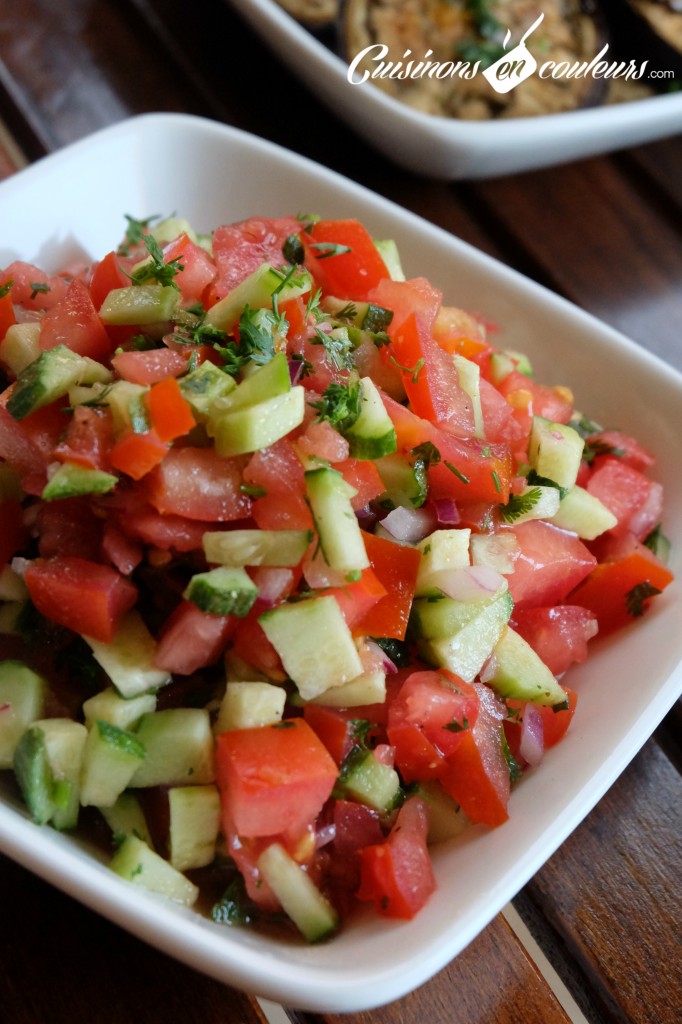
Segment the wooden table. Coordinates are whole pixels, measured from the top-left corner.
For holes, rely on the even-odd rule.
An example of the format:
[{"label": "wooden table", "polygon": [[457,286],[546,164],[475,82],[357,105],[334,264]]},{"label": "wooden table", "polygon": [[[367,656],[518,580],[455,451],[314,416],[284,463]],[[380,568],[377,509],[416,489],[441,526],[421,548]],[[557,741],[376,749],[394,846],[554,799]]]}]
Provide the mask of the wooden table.
[{"label": "wooden table", "polygon": [[[225,3],[207,0],[168,0],[68,0],[52,5],[36,0],[0,0],[0,176],[128,115],[163,110],[202,114],[249,130],[331,166],[409,208],[585,307],[678,367],[682,367],[682,141],[680,137],[600,159],[483,183],[444,184],[422,179],[394,168],[360,141],[289,74]],[[679,715],[672,713],[589,817],[502,914],[440,975],[409,997],[371,1013],[346,1015],[347,1024],[427,1021],[433,1024],[556,1024],[567,1020],[640,1024],[675,1024],[682,1019],[680,960],[680,775]],[[3,859],[0,1019],[19,1024],[113,1024],[134,1019],[149,1024],[182,1019],[186,1024],[263,1021],[259,1003],[174,963]],[[332,1024],[342,1018],[288,1011],[299,1024]]]}]

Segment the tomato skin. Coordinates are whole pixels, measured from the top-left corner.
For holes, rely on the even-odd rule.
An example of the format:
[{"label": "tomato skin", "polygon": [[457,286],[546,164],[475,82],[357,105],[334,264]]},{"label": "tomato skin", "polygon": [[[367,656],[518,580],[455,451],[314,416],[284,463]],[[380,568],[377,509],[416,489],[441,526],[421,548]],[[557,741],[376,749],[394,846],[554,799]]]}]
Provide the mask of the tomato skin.
[{"label": "tomato skin", "polygon": [[268,448],[253,455],[244,470],[244,479],[247,484],[263,489],[266,493],[253,501],[252,514],[254,520],[261,529],[313,529],[313,523],[311,511],[305,499],[305,483],[303,467],[290,440],[283,438]]},{"label": "tomato skin", "polygon": [[[16,319],[14,311],[14,306],[10,290],[5,294],[0,296],[0,341],[4,338],[9,327],[16,323]],[[0,291],[2,291],[3,286],[7,284],[7,278],[4,280],[0,280]]]},{"label": "tomato skin", "polygon": [[151,429],[144,433],[137,433],[132,430],[128,430],[121,434],[111,448],[109,454],[110,463],[116,469],[137,481],[146,476],[164,459],[169,451],[169,445],[159,437],[155,430]]},{"label": "tomato skin", "polygon": [[278,653],[268,639],[258,620],[264,609],[261,602],[257,601],[247,615],[239,621],[232,643],[235,654],[248,664],[262,672],[271,679],[284,681],[286,677]]},{"label": "tomato skin", "polygon": [[308,703],[304,709],[304,718],[322,742],[332,757],[336,764],[340,767],[354,745],[355,729],[353,721],[357,716],[354,710],[339,709]]},{"label": "tomato skin", "polygon": [[327,750],[304,719],[298,718],[259,728],[236,730],[218,735],[216,747],[216,778],[224,809],[240,836],[255,837],[300,831],[310,822],[314,821],[331,792],[338,775],[338,769]]},{"label": "tomato skin", "polygon": [[530,397],[530,405],[527,410],[529,415],[538,415],[555,422],[565,424],[569,422],[573,411],[573,406],[572,402],[564,390],[541,384],[517,370],[512,370],[498,386],[498,391],[514,405],[523,392]]},{"label": "tomato skin", "polygon": [[370,301],[393,311],[393,318],[386,332],[392,337],[412,313],[416,314],[426,329],[431,331],[442,302],[442,292],[436,288],[425,278],[417,278],[406,281],[395,281],[387,278],[380,281],[369,295]]},{"label": "tomato skin", "polygon": [[106,363],[114,346],[98,315],[86,285],[79,279],[74,279],[69,285],[65,294],[61,301],[46,312],[41,322],[40,343],[42,349],[47,350],[62,344],[79,354]]},{"label": "tomato skin", "polygon": [[37,513],[36,524],[39,540],[39,553],[44,559],[59,555],[72,555],[98,562],[100,558],[100,548],[103,524],[101,519],[95,514],[87,497],[76,497],[42,504]]},{"label": "tomato skin", "polygon": [[201,300],[203,294],[216,277],[217,271],[214,263],[207,251],[195,243],[184,232],[163,248],[164,263],[168,263],[177,259],[181,268],[174,277],[174,281],[179,288],[184,300],[190,304]]},{"label": "tomato skin", "polygon": [[[620,431],[614,430],[605,430],[586,438],[586,445],[604,446],[617,450],[619,460],[636,470],[643,471],[654,465],[655,461],[654,455],[646,449],[634,438]],[[597,469],[604,459],[615,457],[607,454],[601,455],[597,454],[593,463],[593,468]]]},{"label": "tomato skin", "polygon": [[251,509],[251,501],[240,489],[243,460],[222,458],[211,448],[198,448],[187,446],[171,449],[156,468],[150,473],[145,483],[145,496],[160,513],[177,515],[192,519],[221,522],[237,520],[248,517]]},{"label": "tomato skin", "polygon": [[607,457],[599,461],[600,465],[592,472],[587,483],[588,492],[599,499],[614,515],[619,520],[611,532],[622,536],[631,531],[639,540],[644,539],[660,520],[663,502],[661,485],[648,479],[639,471],[618,458]]},{"label": "tomato skin", "polygon": [[359,634],[400,639],[405,638],[419,566],[420,554],[417,549],[397,544],[373,534],[363,533],[365,549],[375,575],[385,591],[385,596],[380,597],[356,622],[354,628]]},{"label": "tomato skin", "polygon": [[[13,261],[3,272],[3,280],[12,279],[13,283],[11,290],[12,301],[16,304],[30,310],[47,310],[56,305],[64,296],[68,288],[68,282],[62,277],[49,275],[34,265],[21,261]],[[41,289],[36,289],[34,285],[39,285]]]},{"label": "tomato skin", "polygon": [[217,270],[217,276],[206,292],[205,304],[207,308],[223,297],[263,263],[268,263],[277,267],[283,263],[282,247],[287,237],[300,231],[301,224],[293,217],[271,218],[253,217],[243,221],[218,227],[213,234],[213,255]]},{"label": "tomato skin", "polygon": [[183,396],[177,381],[173,376],[151,385],[147,397],[147,402],[153,428],[160,439],[165,442],[173,441],[189,432],[196,424],[189,404]]},{"label": "tomato skin", "polygon": [[234,627],[234,619],[228,616],[223,617],[211,615],[202,611],[191,602],[183,600],[165,622],[159,634],[155,662],[155,667],[180,675],[188,675],[215,662],[222,652]]},{"label": "tomato skin", "polygon": [[360,849],[361,879],[357,894],[358,900],[373,901],[377,913],[390,918],[411,919],[426,903],[436,887],[432,866],[426,843],[426,836],[428,828],[428,812],[423,801],[413,798],[405,802],[386,842]]},{"label": "tomato skin", "polygon": [[632,604],[633,591],[638,587],[652,587],[662,592],[674,578],[670,570],[646,548],[632,538],[630,544],[631,552],[617,559],[600,563],[585,581],[571,593],[571,603],[584,607],[594,614],[598,622],[601,636],[613,632],[633,622],[648,608],[653,595]]},{"label": "tomato skin", "polygon": [[97,311],[99,311],[110,291],[122,287],[128,286],[130,281],[123,269],[122,264],[124,260],[114,251],[110,251],[95,265],[90,279],[89,288],[91,299]]},{"label": "tomato skin", "polygon": [[507,807],[510,793],[510,781],[509,770],[502,751],[501,740],[502,719],[504,715],[492,693],[480,684],[473,684],[481,699],[479,714],[473,727],[460,733],[461,740],[455,751],[447,758],[447,768],[440,777],[441,785],[459,804],[472,822],[496,827],[508,819]]},{"label": "tomato skin", "polygon": [[32,601],[39,612],[47,618],[76,632],[109,644],[113,639],[120,619],[137,601],[136,587],[111,567],[73,556],[58,555],[42,563],[33,563],[27,566],[24,577]]},{"label": "tomato skin", "polygon": [[351,500],[352,507],[357,512],[385,491],[385,487],[374,462],[370,460],[363,460],[352,458],[348,458],[334,464],[334,468],[342,474],[347,483],[354,487],[357,493]]},{"label": "tomato skin", "polygon": [[324,589],[324,593],[335,598],[350,629],[357,635],[365,635],[365,623],[375,605],[387,596],[386,589],[371,568],[362,570],[361,579],[341,586]]},{"label": "tomato skin", "polygon": [[[367,300],[369,294],[382,280],[391,277],[369,233],[361,223],[354,219],[341,220],[322,220],[313,225],[310,231],[300,235],[306,250],[306,264],[326,293],[345,299]],[[324,251],[317,246],[336,245],[349,246],[351,251],[325,256]]]}]

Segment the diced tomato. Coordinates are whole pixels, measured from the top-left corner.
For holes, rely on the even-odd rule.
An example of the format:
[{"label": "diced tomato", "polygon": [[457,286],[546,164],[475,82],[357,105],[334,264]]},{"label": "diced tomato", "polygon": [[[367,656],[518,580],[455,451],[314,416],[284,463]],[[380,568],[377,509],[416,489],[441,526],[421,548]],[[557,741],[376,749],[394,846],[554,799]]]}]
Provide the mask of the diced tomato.
[{"label": "diced tomato", "polygon": [[478,319],[465,311],[456,307],[441,307],[432,328],[433,337],[445,351],[460,354],[467,358],[478,360],[482,355],[493,351],[493,346],[486,341],[484,335],[484,327]]},{"label": "diced tomato", "polygon": [[630,542],[631,552],[615,560],[599,563],[590,575],[571,595],[571,603],[586,608],[596,616],[600,634],[606,634],[630,624],[643,614],[656,594],[663,591],[673,579],[672,573],[649,549],[632,538]]},{"label": "diced tomato", "polygon": [[612,531],[621,535],[631,531],[640,540],[646,536],[660,520],[663,502],[661,485],[648,479],[639,471],[618,458],[608,457],[602,460],[600,465],[591,474],[587,483],[588,492],[599,499],[613,514],[619,521]]},{"label": "diced tomato", "polygon": [[504,720],[504,732],[512,756],[523,765],[526,763],[521,753],[521,740],[524,717],[527,707],[539,720],[542,739],[542,752],[557,744],[565,735],[573,718],[577,704],[578,696],[573,690],[565,689],[568,707],[556,711],[552,708],[509,698],[506,703],[512,714]]},{"label": "diced tomato", "polygon": [[166,456],[169,451],[169,444],[162,440],[153,428],[144,433],[137,433],[132,430],[128,430],[121,434],[111,448],[109,454],[110,463],[116,469],[135,480],[139,481],[153,470]]},{"label": "diced tomato", "polygon": [[415,314],[426,329],[430,332],[442,303],[442,292],[436,288],[425,278],[416,278],[405,281],[394,281],[389,278],[383,278],[368,296],[369,301],[392,311],[393,318],[388,328],[387,334],[393,337],[411,314]]},{"label": "diced tomato", "polygon": [[413,312],[393,334],[390,346],[385,351],[395,359],[401,370],[404,385],[411,407],[415,414],[455,434],[470,436],[474,433],[473,408],[471,399],[461,386],[457,370],[451,358],[431,337],[426,327]]},{"label": "diced tomato", "polygon": [[334,831],[334,838],[330,846],[331,854],[328,871],[335,905],[343,916],[350,911],[355,902],[355,895],[360,883],[360,850],[365,847],[380,844],[384,841],[385,836],[381,826],[378,813],[364,804],[342,800],[335,800],[333,805],[332,820]]},{"label": "diced tomato", "polygon": [[177,381],[173,376],[152,385],[147,395],[147,402],[153,428],[160,439],[166,442],[172,441],[188,433],[196,424],[189,404],[183,396]]},{"label": "diced tomato", "polygon": [[320,421],[314,420],[308,424],[303,432],[296,440],[296,448],[303,456],[314,457],[333,463],[341,462],[349,457],[349,443],[327,420]]},{"label": "diced tomato", "polygon": [[156,667],[178,675],[188,675],[214,663],[223,652],[234,626],[234,620],[228,616],[215,616],[202,611],[191,602],[183,600],[165,622],[159,634],[154,663]]},{"label": "diced tomato", "polygon": [[112,358],[111,362],[118,376],[133,383],[144,385],[150,385],[170,377],[178,377],[187,371],[187,355],[172,349],[164,347],[145,351],[130,351],[120,352]]},{"label": "diced tomato", "polygon": [[389,705],[387,731],[389,741],[395,748],[396,763],[407,781],[432,779],[441,774],[447,758],[459,747],[465,734],[476,722],[479,710],[479,697],[474,688],[446,670],[440,671],[425,670],[411,673]]},{"label": "diced tomato", "polygon": [[395,543],[387,539],[367,533],[363,535],[367,554],[374,572],[384,589],[386,596],[382,597],[360,616],[354,627],[359,634],[404,639],[409,618],[419,565],[420,555],[417,549]]},{"label": "diced tomato", "polygon": [[261,603],[257,601],[247,616],[239,620],[238,627],[232,641],[233,650],[242,660],[272,679],[283,681],[286,677],[282,667],[281,661],[277,652],[266,636],[258,620],[259,615],[265,610]]},{"label": "diced tomato", "polygon": [[96,310],[99,311],[110,291],[130,285],[130,280],[123,269],[125,262],[116,252],[111,251],[100,261],[95,266],[90,281],[89,289],[91,298]]},{"label": "diced tomato", "polygon": [[358,493],[351,499],[352,508],[356,511],[365,507],[368,503],[376,498],[385,491],[385,486],[373,461],[362,459],[348,458],[334,464],[334,468],[342,474],[344,478]]},{"label": "diced tomato", "polygon": [[53,455],[58,461],[73,463],[88,468],[108,471],[111,465],[109,455],[112,442],[112,424],[111,415],[108,409],[97,409],[81,405],[74,408],[63,439],[54,448]]},{"label": "diced tomato", "polygon": [[634,438],[620,431],[614,430],[606,430],[590,436],[586,439],[586,444],[594,450],[595,454],[593,465],[596,470],[604,457],[615,457],[636,470],[643,471],[654,465],[655,461],[654,455],[646,449]]},{"label": "diced tomato", "polygon": [[530,415],[538,415],[557,423],[568,423],[573,412],[573,402],[566,389],[542,385],[526,375],[517,370],[512,370],[497,387],[500,393],[514,405],[514,395],[524,392],[530,395],[531,405],[528,411]]},{"label": "diced tomato", "polygon": [[16,323],[13,300],[10,288],[3,295],[3,289],[8,283],[10,279],[5,277],[4,280],[0,275],[0,341],[4,338],[9,327]]},{"label": "diced tomato", "polygon": [[38,611],[47,618],[78,633],[109,644],[113,639],[120,619],[137,601],[137,591],[134,585],[109,566],[99,564],[79,557],[59,555],[43,562],[34,562],[26,567],[24,577],[32,601]]},{"label": "diced tomato", "polygon": [[337,601],[348,626],[357,635],[364,635],[364,629],[358,626],[358,622],[364,622],[374,606],[380,601],[387,597],[387,590],[370,567],[363,570],[360,579],[341,586],[329,588],[324,591],[327,595],[333,596]]},{"label": "diced tomato", "polygon": [[[386,266],[366,228],[357,219],[341,220],[322,220],[313,225],[309,233],[304,233],[301,237],[306,249],[306,262],[325,292],[344,299],[354,299],[364,301],[381,280],[390,277]],[[351,250],[337,254],[331,246],[346,246]]]},{"label": "diced tomato", "polygon": [[203,533],[216,527],[216,523],[199,520],[192,520],[180,515],[162,514],[146,502],[137,490],[129,490],[119,486],[113,496],[108,500],[102,500],[102,506],[109,510],[109,515],[123,533],[133,540],[148,544],[165,551],[172,550],[179,552],[201,550]]},{"label": "diced tomato", "polygon": [[109,519],[104,524],[102,539],[102,552],[106,559],[124,576],[129,576],[141,561],[143,556],[143,550],[141,545],[130,538],[117,526],[113,520]]},{"label": "diced tomato", "polygon": [[431,862],[426,843],[428,827],[428,812],[423,801],[413,798],[405,802],[388,837],[384,843],[366,847],[360,851],[361,871],[361,880],[357,895],[360,900],[373,901],[377,913],[391,918],[410,919],[424,906],[435,889],[436,885]]},{"label": "diced tomato", "polygon": [[358,717],[354,709],[352,711],[317,705],[311,702],[304,707],[304,718],[330,753],[336,764],[340,767],[354,745],[356,731],[354,719]]},{"label": "diced tomato", "polygon": [[514,414],[514,410],[507,400],[485,378],[480,379],[480,394],[484,427],[484,433],[487,440],[505,444],[515,452],[521,450],[525,451],[527,443],[527,432]]},{"label": "diced tomato", "polygon": [[588,641],[597,633],[597,623],[591,612],[579,606],[566,604],[553,607],[536,607],[516,610],[513,617],[514,628],[533,648],[554,675],[559,676],[575,663],[581,663],[586,660],[588,652]]},{"label": "diced tomato", "polygon": [[253,503],[252,516],[257,525],[262,529],[313,529],[312,515],[305,499],[305,484],[303,467],[290,440],[285,438],[253,455],[244,470],[244,480],[246,484],[264,491],[264,495],[256,497]]},{"label": "diced tomato", "polygon": [[531,520],[510,528],[518,543],[518,550],[512,554],[514,570],[508,577],[509,589],[517,608],[553,606],[560,603],[594,568],[596,559],[582,542],[573,534],[559,529],[550,523],[539,520]]},{"label": "diced tomato", "polygon": [[510,778],[508,766],[502,750],[501,738],[502,722],[505,714],[489,689],[479,684],[474,684],[474,688],[479,694],[481,701],[479,713],[473,728],[467,729],[460,734],[461,742],[447,760],[447,766],[440,778],[441,785],[458,803],[472,822],[496,827],[508,819],[507,807],[510,793]]},{"label": "diced tomato", "polygon": [[0,570],[16,554],[22,549],[29,539],[29,533],[24,524],[22,504],[18,499],[8,498],[0,501],[0,522],[2,526],[0,533]]},{"label": "diced tomato", "polygon": [[60,555],[71,555],[94,561],[99,561],[102,532],[102,521],[94,512],[87,497],[75,497],[42,504],[39,508],[36,520],[36,527],[39,537],[39,553],[44,558]]},{"label": "diced tomato", "polygon": [[282,247],[288,236],[299,233],[301,225],[294,217],[268,218],[254,217],[238,223],[218,227],[213,234],[212,247],[217,270],[216,278],[208,290],[206,304],[210,306],[223,297],[260,266],[266,262],[277,268],[285,262],[282,253]]},{"label": "diced tomato", "polygon": [[231,731],[218,735],[216,747],[216,777],[222,804],[240,836],[255,837],[298,831],[315,819],[329,796],[338,776],[338,769],[325,747],[303,718],[285,720],[272,726]]},{"label": "diced tomato", "polygon": [[198,448],[187,446],[172,449],[159,465],[149,476],[145,484],[145,492],[150,502],[158,511],[205,521],[230,521],[248,517],[251,509],[251,500],[241,491],[241,478],[243,461],[239,459],[222,458],[211,448]]},{"label": "diced tomato", "polygon": [[29,310],[47,310],[56,305],[64,296],[69,286],[67,280],[59,276],[51,276],[32,264],[21,261],[15,261],[3,270],[3,281],[11,278],[13,282],[11,290],[12,302]]},{"label": "diced tomato", "polygon": [[544,747],[548,749],[555,745],[563,738],[569,727],[575,712],[578,700],[578,696],[576,692],[564,686],[568,702],[568,708],[555,711],[551,708],[543,706],[539,708],[541,714],[543,718],[543,725]]},{"label": "diced tomato", "polygon": [[60,344],[65,345],[78,354],[103,362],[107,360],[112,350],[112,343],[98,315],[87,287],[80,279],[74,279],[69,285],[64,297],[59,302],[46,312],[41,322],[40,343],[42,350],[51,349]]},{"label": "diced tomato", "polygon": [[175,260],[179,260],[179,269],[174,279],[185,301],[190,304],[200,301],[205,291],[211,284],[215,278],[217,273],[215,265],[209,253],[203,248],[195,243],[184,232],[163,248],[164,263],[169,263]]}]

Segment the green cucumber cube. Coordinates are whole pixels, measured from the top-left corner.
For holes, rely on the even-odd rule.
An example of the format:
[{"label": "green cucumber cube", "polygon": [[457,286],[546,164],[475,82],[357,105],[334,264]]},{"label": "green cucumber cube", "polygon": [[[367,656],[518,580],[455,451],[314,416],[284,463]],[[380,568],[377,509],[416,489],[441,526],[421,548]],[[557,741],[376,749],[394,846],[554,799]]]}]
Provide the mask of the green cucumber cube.
[{"label": "green cucumber cube", "polygon": [[362,570],[370,565],[359,523],[351,504],[351,499],[357,492],[344,479],[338,471],[328,467],[322,467],[305,472],[306,495],[312,512],[324,559],[331,568],[347,572]]},{"label": "green cucumber cube", "polygon": [[398,773],[391,767],[378,760],[373,751],[358,747],[353,749],[342,766],[334,792],[337,797],[354,800],[364,804],[384,815],[395,809],[401,797],[400,779]]},{"label": "green cucumber cube", "polygon": [[210,417],[214,419],[228,412],[246,408],[287,393],[291,390],[291,381],[287,359],[284,353],[279,352],[267,363],[254,369],[237,387],[213,403],[210,410]]},{"label": "green cucumber cube", "polygon": [[223,298],[209,309],[206,316],[207,323],[222,330],[230,331],[238,321],[247,304],[251,309],[267,308],[272,310],[275,293],[280,304],[311,291],[312,280],[308,272],[302,269],[285,284],[285,276],[269,265],[264,263]]},{"label": "green cucumber cube", "polygon": [[77,354],[61,344],[42,352],[38,358],[24,368],[18,376],[11,395],[7,403],[7,410],[14,419],[20,420],[36,410],[66,395],[74,385],[84,384],[105,383],[111,380],[111,372],[95,360]]},{"label": "green cucumber cube", "polygon": [[101,807],[100,811],[102,815],[113,834],[114,842],[118,845],[128,836],[133,835],[144,841],[149,847],[153,846],[145,816],[140,803],[135,794],[129,791],[123,791],[111,807]]},{"label": "green cucumber cube", "polygon": [[355,643],[338,604],[333,596],[327,595],[281,605],[262,614],[258,619],[268,639],[276,649],[289,676],[294,681],[303,700],[311,700],[332,687],[340,686],[362,674],[363,666]]},{"label": "green cucumber cube", "polygon": [[98,720],[89,731],[85,745],[81,775],[81,805],[86,806],[111,807],[131,781],[140,763],[144,763],[145,753],[144,745],[135,734],[104,721]]},{"label": "green cucumber cube", "polygon": [[360,379],[360,408],[358,417],[352,425],[344,431],[344,435],[349,442],[351,456],[359,459],[372,460],[388,455],[396,450],[397,440],[394,426],[386,410],[379,391],[371,378],[365,377]]},{"label": "green cucumber cube", "polygon": [[286,700],[286,692],[283,687],[262,681],[228,681],[214,730],[217,735],[221,732],[259,727],[276,723],[282,719]]},{"label": "green cucumber cube", "polygon": [[584,447],[584,439],[572,427],[550,421],[542,417],[534,416],[529,443],[528,452],[529,463],[539,476],[552,480],[562,488],[574,487],[580,466]]},{"label": "green cucumber cube", "polygon": [[151,693],[142,693],[137,696],[129,698],[123,698],[115,688],[109,687],[85,701],[82,706],[86,725],[89,729],[97,720],[102,720],[125,730],[130,730],[134,729],[143,715],[152,712],[156,709],[157,697]]},{"label": "green cucumber cube", "polygon": [[470,555],[469,551],[471,531],[468,527],[460,529],[444,529],[436,530],[417,545],[421,555],[415,590],[416,595],[422,595],[439,586],[439,580],[442,574],[454,569],[468,567],[470,563]]},{"label": "green cucumber cube", "polygon": [[553,524],[561,528],[576,533],[581,539],[592,540],[609,530],[614,528],[617,524],[617,519],[609,509],[593,494],[576,484],[563,497],[555,514],[551,517]]},{"label": "green cucumber cube", "polygon": [[324,706],[346,708],[364,706],[386,702],[386,676],[383,670],[377,669],[365,672],[340,686],[330,688],[313,699],[313,703]]},{"label": "green cucumber cube", "polygon": [[206,613],[219,616],[233,615],[237,617],[245,617],[258,597],[258,588],[243,568],[222,566],[203,573],[195,574],[190,580],[183,594],[184,598],[190,601]]},{"label": "green cucumber cube", "polygon": [[214,441],[216,451],[221,458],[254,452],[270,446],[289,433],[303,422],[305,415],[305,390],[297,385],[284,393],[255,404],[228,410],[214,417],[212,412],[207,428]]},{"label": "green cucumber cube", "polygon": [[315,885],[309,875],[287,852],[281,844],[273,843],[265,849],[258,859],[258,868],[263,878],[279,900],[284,910],[309,942],[316,942],[328,936],[338,927],[339,921],[338,914],[330,903]]},{"label": "green cucumber cube", "polygon": [[44,680],[19,660],[7,660],[0,663],[0,769],[11,769],[16,748],[25,730],[40,717],[43,712],[46,686]]},{"label": "green cucumber cube", "polygon": [[41,326],[40,322],[30,321],[29,322],[13,324],[7,329],[4,339],[0,343],[0,360],[11,372],[16,378],[30,364],[36,360],[41,354],[40,337]]},{"label": "green cucumber cube", "polygon": [[133,883],[188,907],[192,906],[197,900],[199,893],[198,887],[156,853],[141,839],[134,835],[129,835],[124,841],[110,862],[111,869],[122,878]]},{"label": "green cucumber cube", "polygon": [[529,644],[511,628],[507,627],[494,649],[486,672],[486,682],[503,697],[533,702],[545,706],[556,706],[565,705],[567,700],[565,692],[549,669]]},{"label": "green cucumber cube", "polygon": [[164,286],[159,284],[143,284],[123,287],[111,290],[106,297],[99,311],[100,318],[106,323],[112,325],[148,325],[170,320],[179,302],[180,292],[171,285]]},{"label": "green cucumber cube", "polygon": [[182,872],[203,867],[211,863],[215,859],[216,846],[221,824],[221,811],[220,798],[217,788],[213,785],[174,787],[169,792],[170,823],[169,828],[170,852],[170,863],[176,869]]},{"label": "green cucumber cube", "polygon": [[204,421],[208,418],[212,404],[218,399],[226,396],[233,392],[236,386],[234,378],[213,363],[207,360],[194,370],[178,379],[178,383],[183,396],[189,403],[197,419]]},{"label": "green cucumber cube", "polygon": [[45,751],[52,776],[54,809],[51,818],[51,823],[58,831],[75,827],[78,819],[80,791],[80,777],[87,735],[87,730],[85,726],[71,719],[61,718],[39,720],[34,723],[31,729],[39,729],[43,735]]},{"label": "green cucumber cube", "polygon": [[143,693],[156,690],[170,681],[170,673],[155,668],[156,643],[138,612],[132,610],[124,616],[111,643],[104,643],[90,637],[83,637],[91,648],[95,658],[114,684],[122,697],[128,699]]},{"label": "green cucumber cube", "polygon": [[130,783],[132,788],[142,788],[160,785],[208,784],[214,781],[214,743],[209,714],[205,709],[185,708],[173,708],[144,715],[135,734],[146,750],[146,758],[138,767]]},{"label": "green cucumber cube", "polygon": [[258,566],[293,567],[298,565],[306,552],[313,536],[311,531],[303,530],[277,530],[238,529],[223,531],[210,531],[203,535],[203,550],[208,562],[228,566]]},{"label": "green cucumber cube", "polygon": [[[421,653],[430,663],[453,672],[467,682],[473,682],[504,632],[513,607],[511,595],[506,590],[492,601],[459,602],[444,598],[442,602],[429,603],[428,599],[419,600],[416,615],[422,633],[428,633],[441,628],[433,623],[443,623],[443,628],[452,632],[422,640],[420,644]],[[442,610],[437,607],[443,603]]]},{"label": "green cucumber cube", "polygon": [[87,468],[73,463],[63,463],[50,478],[41,495],[42,500],[49,501],[64,499],[90,494],[103,494],[112,490],[118,484],[118,478],[114,475],[100,470]]}]

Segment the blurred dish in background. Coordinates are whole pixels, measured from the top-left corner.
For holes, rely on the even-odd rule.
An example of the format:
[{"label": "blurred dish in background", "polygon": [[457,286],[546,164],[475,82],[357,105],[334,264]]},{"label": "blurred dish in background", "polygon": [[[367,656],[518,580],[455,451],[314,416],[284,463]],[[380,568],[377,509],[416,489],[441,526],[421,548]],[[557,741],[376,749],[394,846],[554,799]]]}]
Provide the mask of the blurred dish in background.
[{"label": "blurred dish in background", "polygon": [[340,12],[341,0],[278,0],[281,6],[296,19],[312,27],[316,27],[328,24],[336,19]]}]

